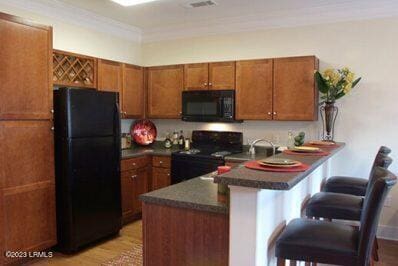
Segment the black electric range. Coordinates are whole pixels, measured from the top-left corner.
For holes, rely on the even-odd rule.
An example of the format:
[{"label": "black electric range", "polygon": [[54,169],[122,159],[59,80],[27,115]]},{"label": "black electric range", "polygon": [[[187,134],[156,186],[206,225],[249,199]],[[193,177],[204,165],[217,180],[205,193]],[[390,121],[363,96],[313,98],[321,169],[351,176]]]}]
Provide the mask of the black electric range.
[{"label": "black electric range", "polygon": [[218,166],[225,165],[225,157],[232,154],[242,153],[243,149],[243,134],[239,132],[200,131],[192,131],[192,149],[188,151],[179,151],[172,153],[171,160],[171,180],[172,184],[178,183],[190,179],[215,171]]}]

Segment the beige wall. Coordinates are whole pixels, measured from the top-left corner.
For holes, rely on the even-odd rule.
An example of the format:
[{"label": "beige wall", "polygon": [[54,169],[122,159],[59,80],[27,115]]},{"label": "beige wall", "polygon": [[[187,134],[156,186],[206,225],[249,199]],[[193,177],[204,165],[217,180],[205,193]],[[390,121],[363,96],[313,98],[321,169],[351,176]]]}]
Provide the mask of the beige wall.
[{"label": "beige wall", "polygon": [[[363,80],[353,93],[339,102],[340,112],[337,122],[337,140],[347,142],[347,147],[338,157],[334,165],[334,172],[338,174],[367,176],[374,154],[380,145],[388,145],[394,150],[392,156],[398,160],[398,151],[397,124],[398,110],[397,106],[398,92],[397,72],[398,66],[398,18],[354,22],[350,22],[285,29],[278,29],[245,33],[240,33],[143,44],[143,63],[148,66],[152,65],[210,61],[290,56],[299,55],[317,55],[320,59],[320,68],[349,66],[361,76]],[[244,131],[246,136],[255,137],[267,136],[283,140],[287,135],[286,131],[290,128],[294,130],[303,129],[315,136],[318,132],[317,125],[301,124],[285,122],[247,122],[241,125],[233,126]],[[383,235],[398,238],[398,186],[393,189],[392,198],[393,207],[387,208],[383,211],[382,223]],[[168,124],[164,122],[158,123],[162,130],[171,130],[175,127],[192,129],[196,126],[175,121]],[[395,161],[391,168],[394,172],[398,172],[398,165]]]},{"label": "beige wall", "polygon": [[135,64],[141,64],[141,44],[137,42],[133,42],[126,39],[119,38],[112,35],[91,30],[83,27],[79,27],[73,24],[69,24],[61,21],[22,10],[0,3],[0,12],[3,12],[18,16],[43,24],[53,26],[53,45],[54,49],[58,49],[112,60]]}]

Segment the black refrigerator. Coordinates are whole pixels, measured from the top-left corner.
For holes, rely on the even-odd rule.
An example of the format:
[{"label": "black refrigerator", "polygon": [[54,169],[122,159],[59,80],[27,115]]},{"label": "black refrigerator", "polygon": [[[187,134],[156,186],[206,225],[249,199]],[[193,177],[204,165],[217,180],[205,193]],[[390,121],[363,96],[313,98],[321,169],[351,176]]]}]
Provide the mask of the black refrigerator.
[{"label": "black refrigerator", "polygon": [[103,238],[118,233],[121,227],[121,219],[122,213],[121,204],[120,163],[120,121],[118,103],[118,93],[108,92],[100,92],[95,90],[70,88],[62,88],[54,91],[54,108],[55,148],[57,216],[57,232],[58,242],[57,249],[66,253],[73,253],[86,245]]}]

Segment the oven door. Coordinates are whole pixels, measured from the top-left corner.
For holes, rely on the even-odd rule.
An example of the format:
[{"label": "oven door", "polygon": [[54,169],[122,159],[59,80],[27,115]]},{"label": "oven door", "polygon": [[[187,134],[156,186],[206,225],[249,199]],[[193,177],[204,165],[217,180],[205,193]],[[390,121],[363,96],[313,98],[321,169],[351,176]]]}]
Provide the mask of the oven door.
[{"label": "oven door", "polygon": [[174,184],[187,180],[207,174],[217,170],[218,166],[221,166],[225,164],[224,160],[220,158],[214,158],[209,159],[201,158],[196,158],[189,156],[184,156],[172,155],[171,166],[171,183]]},{"label": "oven door", "polygon": [[186,91],[182,93],[182,120],[186,121],[205,122],[221,121],[224,117],[224,107],[222,94],[218,91]]}]

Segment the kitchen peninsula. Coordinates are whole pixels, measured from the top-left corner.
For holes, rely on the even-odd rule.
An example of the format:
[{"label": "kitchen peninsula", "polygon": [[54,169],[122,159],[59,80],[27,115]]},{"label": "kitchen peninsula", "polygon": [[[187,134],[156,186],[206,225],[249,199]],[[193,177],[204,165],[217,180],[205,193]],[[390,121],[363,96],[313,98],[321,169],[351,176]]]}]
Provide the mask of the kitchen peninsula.
[{"label": "kitchen peninsula", "polygon": [[[311,167],[304,172],[280,173],[251,170],[241,165],[222,175],[214,176],[214,183],[210,176],[200,177],[142,195],[140,199],[144,202],[143,210],[144,260],[146,265],[156,265],[161,261],[173,262],[173,265],[184,265],[188,262],[195,262],[195,265],[275,265],[276,261],[274,257],[274,243],[277,237],[291,219],[300,217],[306,202],[310,196],[319,191],[321,184],[328,176],[334,155],[344,148],[345,143],[339,143],[335,148],[322,148],[330,153],[326,156],[290,155],[282,153],[274,157],[292,159],[300,161]],[[227,184],[231,190],[229,204],[218,201],[216,183]]]}]

